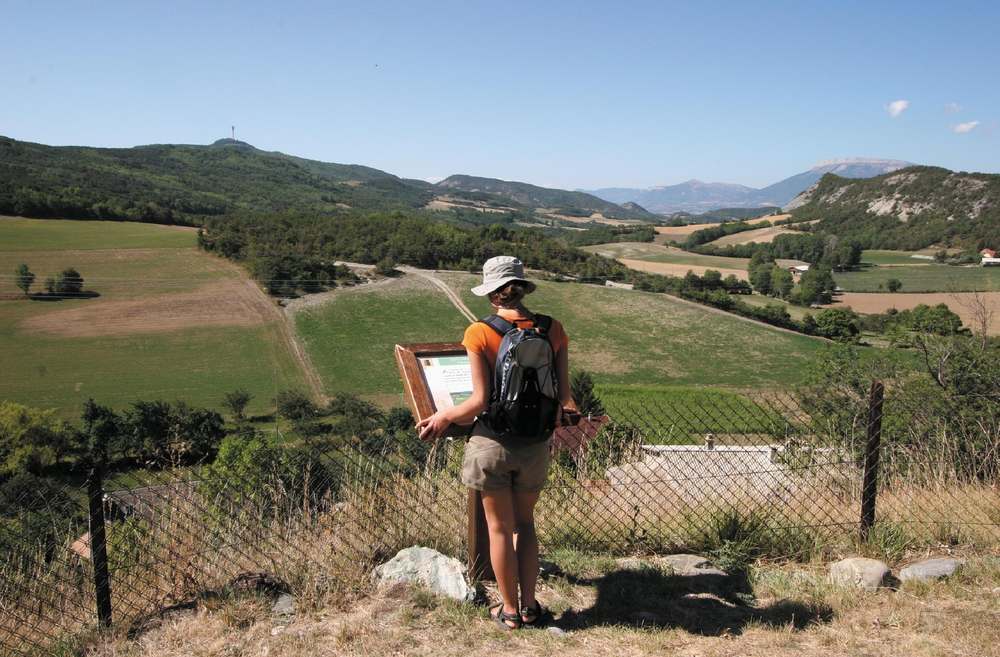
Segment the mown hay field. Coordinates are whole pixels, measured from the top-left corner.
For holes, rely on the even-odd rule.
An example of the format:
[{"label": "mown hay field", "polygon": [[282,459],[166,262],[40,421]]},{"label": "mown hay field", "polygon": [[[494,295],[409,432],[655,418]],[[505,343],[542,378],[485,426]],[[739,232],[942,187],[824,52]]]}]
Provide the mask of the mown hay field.
[{"label": "mown hay field", "polygon": [[604,256],[619,259],[621,258],[682,265],[689,265],[692,269],[745,270],[749,263],[749,258],[735,258],[697,254],[673,247],[653,243],[633,242],[619,242],[583,247],[583,250]]},{"label": "mown hay field", "polygon": [[[570,337],[571,367],[593,371],[600,382],[611,384],[706,385],[741,388],[785,388],[802,377],[804,368],[823,348],[823,343],[811,338],[780,331],[719,312],[682,302],[667,295],[614,289],[580,284],[539,281],[537,290],[528,300],[529,307],[561,319]],[[439,275],[459,293],[475,314],[482,316],[490,312],[488,301],[471,294],[470,288],[479,282],[478,276],[452,273]]]},{"label": "mown hay field", "polygon": [[985,308],[990,320],[985,331],[990,335],[1000,335],[1000,291],[980,293],[963,292],[949,293],[874,293],[848,292],[835,296],[834,303],[825,307],[849,307],[858,313],[867,314],[883,313],[891,309],[902,310],[911,309],[921,304],[932,306],[943,303],[959,316],[966,327],[978,329],[981,321],[981,310]]},{"label": "mown hay field", "polygon": [[328,302],[295,312],[295,327],[322,381],[327,394],[352,393],[389,405],[403,405],[402,389],[394,354],[394,344],[433,342],[459,342],[468,323],[441,291],[426,281],[411,274],[378,286],[361,286],[335,292]]},{"label": "mown hay field", "polygon": [[[81,403],[89,398],[118,408],[138,399],[182,399],[192,404],[218,407],[224,393],[241,386],[255,396],[248,409],[256,413],[270,410],[276,389],[302,386],[302,373],[288,346],[278,310],[238,266],[197,250],[194,231],[172,227],[121,222],[0,219],[0,339],[3,343],[5,376],[0,381],[0,398],[57,410],[66,418],[78,415]],[[99,294],[93,298],[49,300],[42,297],[27,299],[14,284],[14,270],[23,262],[37,275],[32,291],[42,292],[44,280],[74,266],[84,278],[85,289]]]}]

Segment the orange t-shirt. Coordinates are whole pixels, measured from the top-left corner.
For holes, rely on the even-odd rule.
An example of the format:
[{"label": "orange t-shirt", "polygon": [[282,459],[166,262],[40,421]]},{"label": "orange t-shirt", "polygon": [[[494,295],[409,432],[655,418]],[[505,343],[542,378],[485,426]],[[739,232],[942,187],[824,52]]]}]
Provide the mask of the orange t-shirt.
[{"label": "orange t-shirt", "polygon": [[[484,354],[490,366],[491,377],[495,366],[497,356],[502,340],[502,336],[489,326],[482,322],[475,322],[466,329],[462,343],[469,354]],[[561,323],[557,320],[553,319],[548,335],[554,353],[558,355],[559,351],[566,348],[569,340]],[[519,328],[527,328],[532,326],[532,320],[525,317],[514,318],[504,317],[506,321],[516,324]]]}]

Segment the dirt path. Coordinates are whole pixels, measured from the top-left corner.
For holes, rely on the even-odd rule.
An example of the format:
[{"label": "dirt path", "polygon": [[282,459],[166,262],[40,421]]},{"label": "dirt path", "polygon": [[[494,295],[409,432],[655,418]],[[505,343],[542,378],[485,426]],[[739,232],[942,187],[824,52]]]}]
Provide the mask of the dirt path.
[{"label": "dirt path", "polygon": [[440,279],[430,270],[423,270],[407,266],[399,266],[398,269],[407,273],[414,274],[430,282],[443,292],[455,307],[471,322],[476,322],[478,319],[464,303],[457,293],[454,292],[445,282]]}]

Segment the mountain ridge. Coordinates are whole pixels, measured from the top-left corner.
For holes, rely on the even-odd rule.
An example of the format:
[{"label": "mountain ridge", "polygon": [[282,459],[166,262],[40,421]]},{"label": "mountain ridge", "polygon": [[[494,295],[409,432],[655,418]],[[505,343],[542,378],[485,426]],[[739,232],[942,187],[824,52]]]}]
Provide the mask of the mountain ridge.
[{"label": "mountain ridge", "polygon": [[819,221],[811,229],[835,235],[841,239],[855,240],[864,248],[916,250],[928,247],[958,247],[975,250],[1000,247],[1000,174],[954,172],[940,167],[913,166],[869,178],[846,178],[829,172],[788,204],[797,221]]},{"label": "mountain ridge", "polygon": [[886,173],[913,165],[905,161],[880,158],[854,157],[821,161],[808,170],[761,188],[756,188],[733,183],[706,182],[694,179],[673,185],[663,185],[644,188],[603,188],[592,190],[582,190],[614,203],[635,202],[652,211],[663,215],[680,211],[702,213],[726,207],[749,207],[784,206],[828,172],[850,178],[864,178]]}]

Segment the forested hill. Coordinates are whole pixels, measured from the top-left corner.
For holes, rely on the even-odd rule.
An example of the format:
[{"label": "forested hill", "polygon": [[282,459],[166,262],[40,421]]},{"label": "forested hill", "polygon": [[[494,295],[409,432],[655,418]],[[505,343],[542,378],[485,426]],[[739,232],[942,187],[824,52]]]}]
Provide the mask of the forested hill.
[{"label": "forested hill", "polygon": [[153,145],[123,148],[54,147],[0,137],[0,213],[40,217],[109,218],[164,222],[198,221],[204,217],[249,209],[257,211],[301,210],[331,213],[357,207],[370,210],[420,207],[432,197],[430,193],[393,175],[364,166],[323,163],[261,150],[243,142],[225,139],[210,145]]},{"label": "forested hill", "polygon": [[815,229],[859,242],[865,248],[877,248],[913,250],[933,246],[952,246],[974,249],[1000,246],[1000,174],[956,173],[943,168],[916,166],[868,179],[850,179],[828,174],[794,200],[790,206],[797,220],[820,220]]},{"label": "forested hill", "polygon": [[541,187],[527,183],[464,175],[453,175],[437,183],[436,187],[444,191],[456,191],[468,193],[483,193],[499,197],[513,204],[534,208],[549,208],[580,216],[588,216],[594,213],[599,213],[608,218],[658,220],[662,218],[633,203],[627,207],[603,200],[588,193]]},{"label": "forested hill", "polygon": [[[606,217],[654,220],[660,218],[639,207],[622,207],[587,194],[466,176],[454,176],[436,186],[424,181],[406,179],[366,166],[328,163],[258,149],[244,142],[224,138],[210,145],[151,145],[129,148],[55,147],[0,137],[0,214],[48,217],[126,219],[151,222],[202,224],[207,217],[247,212],[307,212],[325,215],[423,209],[454,214],[463,210],[483,215],[481,205],[498,208],[498,212],[531,216],[539,207],[550,213],[586,217],[599,212]],[[430,203],[447,193],[447,202]]]}]

